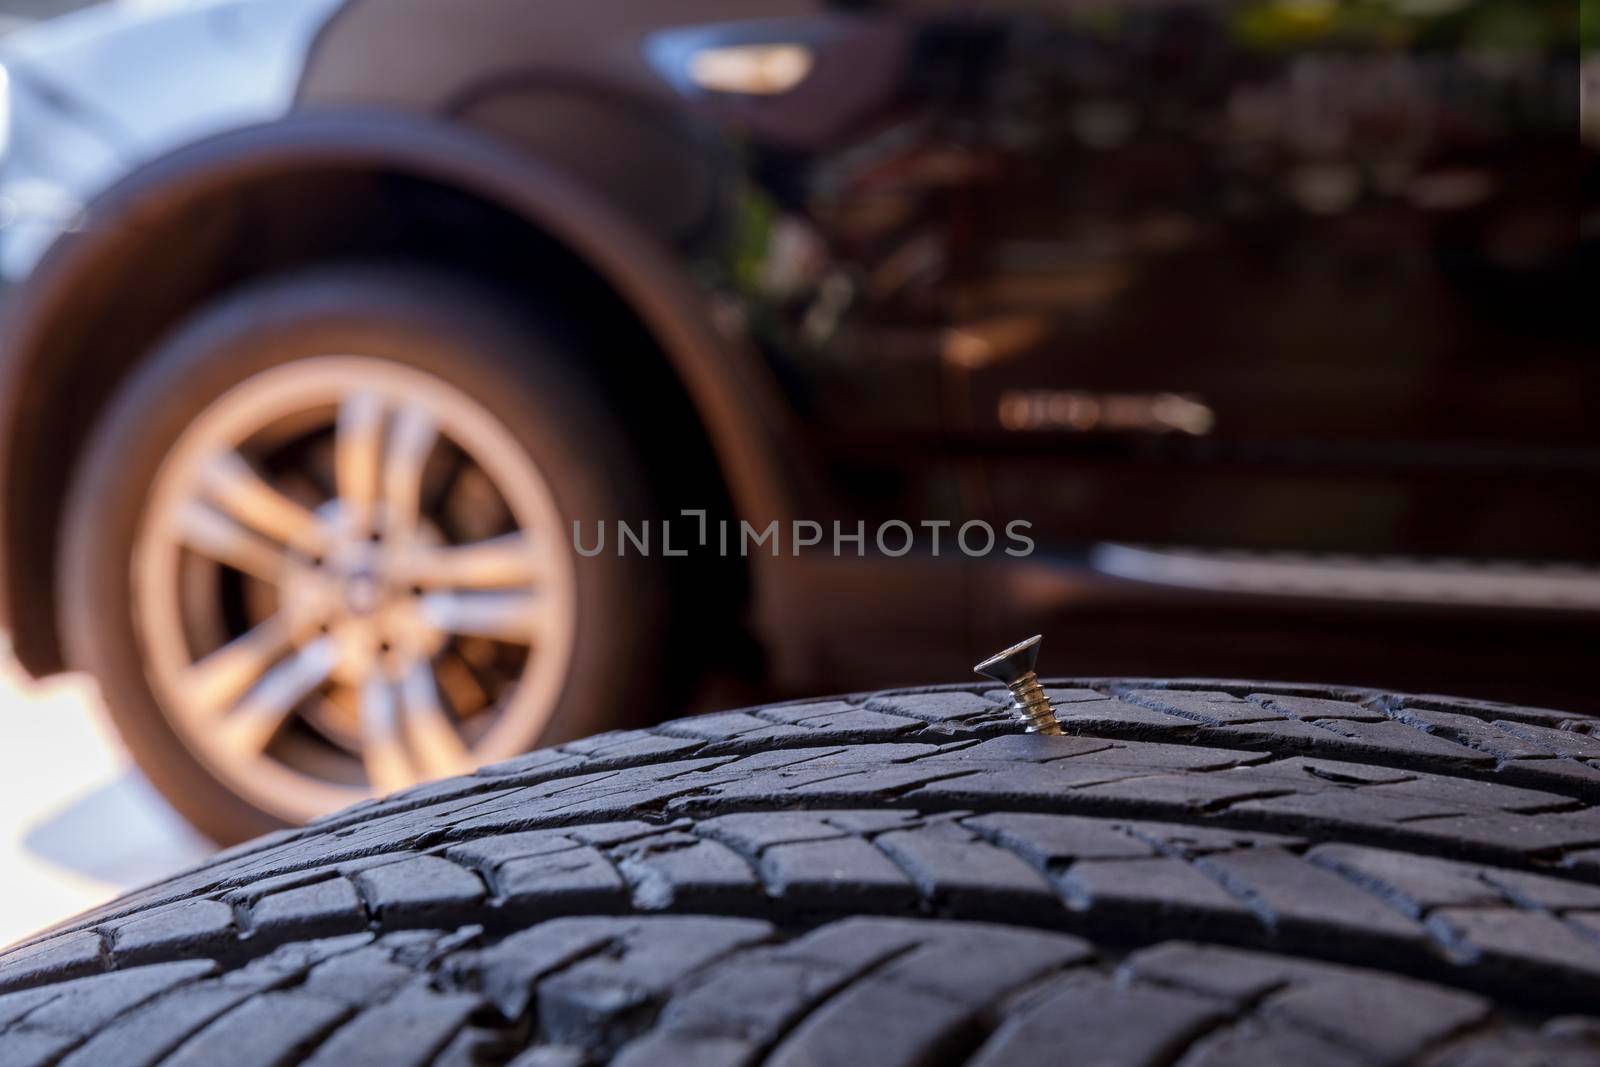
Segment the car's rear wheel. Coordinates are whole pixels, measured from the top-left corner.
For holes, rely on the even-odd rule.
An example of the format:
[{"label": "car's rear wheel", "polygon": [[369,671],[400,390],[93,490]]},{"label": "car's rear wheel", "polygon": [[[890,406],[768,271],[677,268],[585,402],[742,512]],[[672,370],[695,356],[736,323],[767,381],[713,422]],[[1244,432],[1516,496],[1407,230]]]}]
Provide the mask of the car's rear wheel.
[{"label": "car's rear wheel", "polygon": [[360,799],[587,732],[638,710],[658,661],[664,584],[653,559],[575,553],[573,522],[648,515],[647,480],[622,427],[579,368],[581,356],[489,294],[428,273],[371,267],[320,271],[250,287],[204,310],[177,330],[133,376],[94,435],[72,491],[62,563],[64,624],[73,661],[99,676],[113,718],[141,764],[178,809],[214,838],[227,841],[317,816]]}]

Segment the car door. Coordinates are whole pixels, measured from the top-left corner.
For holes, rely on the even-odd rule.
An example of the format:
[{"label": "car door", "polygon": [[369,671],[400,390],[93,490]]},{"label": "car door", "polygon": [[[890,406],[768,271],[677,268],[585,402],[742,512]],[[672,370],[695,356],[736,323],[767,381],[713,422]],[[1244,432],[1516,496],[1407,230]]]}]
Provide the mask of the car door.
[{"label": "car door", "polygon": [[982,178],[969,185],[950,363],[956,417],[991,456],[987,469],[995,514],[1033,519],[1047,548],[1070,553],[1113,541],[1245,550],[1584,560],[1596,551],[1592,510],[1600,442],[1592,417],[1599,394],[1592,315],[1581,314],[1580,258],[1594,254],[1575,224],[1585,197],[1579,175],[1594,159],[1577,137],[1577,66],[1562,11],[1550,4],[1354,5],[1280,2],[976,3],[987,63]]}]

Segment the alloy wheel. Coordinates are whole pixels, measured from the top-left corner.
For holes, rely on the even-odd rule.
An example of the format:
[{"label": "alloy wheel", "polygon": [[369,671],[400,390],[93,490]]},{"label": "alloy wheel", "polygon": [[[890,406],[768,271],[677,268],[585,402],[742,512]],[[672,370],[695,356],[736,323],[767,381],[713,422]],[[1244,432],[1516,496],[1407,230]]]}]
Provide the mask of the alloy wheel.
[{"label": "alloy wheel", "polygon": [[554,710],[567,675],[576,620],[575,569],[552,491],[526,449],[482,403],[434,375],[390,361],[356,356],[325,356],[295,361],[254,375],[222,396],[184,430],[156,476],[133,553],[134,618],[153,689],[180,738],[222,781],[256,804],[290,821],[303,821],[374,792],[385,793],[532,748]]}]

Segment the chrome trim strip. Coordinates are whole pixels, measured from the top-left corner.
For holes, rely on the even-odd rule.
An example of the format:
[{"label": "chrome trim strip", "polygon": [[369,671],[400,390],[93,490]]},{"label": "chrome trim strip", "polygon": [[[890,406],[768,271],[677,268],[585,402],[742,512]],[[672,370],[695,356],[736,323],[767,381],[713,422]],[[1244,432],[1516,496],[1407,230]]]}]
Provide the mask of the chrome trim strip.
[{"label": "chrome trim strip", "polygon": [[1090,566],[1099,573],[1139,581],[1208,591],[1369,601],[1549,609],[1600,609],[1600,568],[1567,564],[1318,555],[1278,552],[1220,551],[1178,547],[1158,548],[1121,544],[1096,544],[1089,553]]}]

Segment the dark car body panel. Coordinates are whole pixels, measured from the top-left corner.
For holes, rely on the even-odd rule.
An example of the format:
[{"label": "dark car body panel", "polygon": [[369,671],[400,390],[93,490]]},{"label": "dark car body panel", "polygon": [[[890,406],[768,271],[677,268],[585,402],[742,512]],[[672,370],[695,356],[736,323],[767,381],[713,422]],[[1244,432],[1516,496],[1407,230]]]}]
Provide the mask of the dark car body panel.
[{"label": "dark car body panel", "polygon": [[[324,28],[308,57],[295,117],[201,150],[217,162],[275,153],[290,167],[296,144],[438,171],[507,201],[597,262],[660,335],[710,431],[744,519],[1029,523],[1040,552],[1027,560],[943,554],[752,557],[757,619],[781,684],[798,690],[948,677],[961,661],[1037,627],[1059,634],[1052,670],[1106,673],[1320,674],[1401,688],[1453,688],[1559,702],[1600,632],[1600,607],[1546,602],[1423,603],[1417,598],[1193,587],[1096,568],[1097,544],[1174,545],[1251,554],[1332,553],[1359,569],[1375,558],[1466,559],[1481,567],[1600,563],[1600,378],[1595,317],[1582,306],[1595,271],[1595,151],[1578,140],[1577,57],[1567,5],[1478,3],[1428,15],[1250,2],[764,4],[611,0],[564,6],[510,0],[351,0]],[[787,94],[741,94],[698,89],[683,65],[698,48],[796,42],[813,53],[812,72]],[[9,363],[8,480],[27,462],[27,376],[50,362],[50,287],[76,283],[48,269]],[[7,516],[9,603],[46,603],[17,540],[50,536]],[[48,634],[17,645],[30,665],[52,665]],[[159,169],[139,195],[172,196]]]}]

